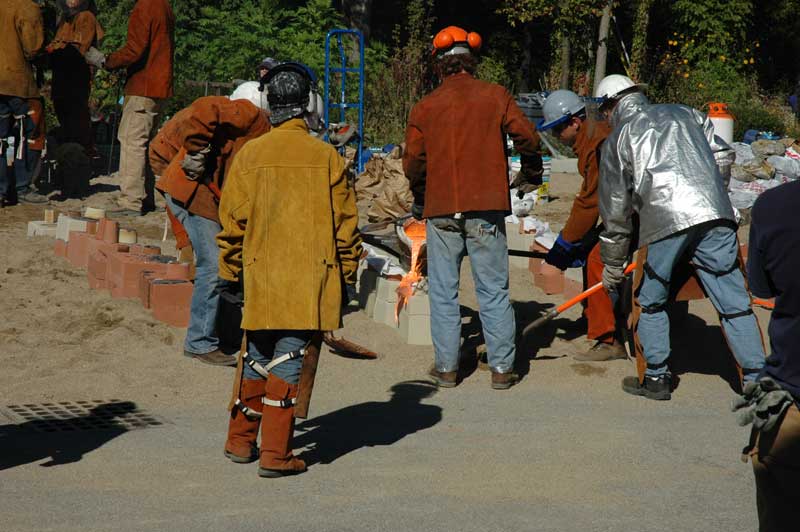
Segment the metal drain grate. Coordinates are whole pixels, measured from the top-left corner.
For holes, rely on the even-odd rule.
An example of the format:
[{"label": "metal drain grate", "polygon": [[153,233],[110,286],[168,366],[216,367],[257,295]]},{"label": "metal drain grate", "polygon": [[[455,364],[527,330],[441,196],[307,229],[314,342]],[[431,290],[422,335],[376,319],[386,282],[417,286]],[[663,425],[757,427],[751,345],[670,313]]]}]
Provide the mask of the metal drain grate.
[{"label": "metal drain grate", "polygon": [[55,432],[105,430],[127,431],[161,426],[167,424],[165,420],[140,409],[132,401],[109,400],[93,400],[68,402],[53,402],[34,404],[8,405],[4,410],[6,415],[19,424],[24,424],[26,428],[40,432],[50,433]]}]

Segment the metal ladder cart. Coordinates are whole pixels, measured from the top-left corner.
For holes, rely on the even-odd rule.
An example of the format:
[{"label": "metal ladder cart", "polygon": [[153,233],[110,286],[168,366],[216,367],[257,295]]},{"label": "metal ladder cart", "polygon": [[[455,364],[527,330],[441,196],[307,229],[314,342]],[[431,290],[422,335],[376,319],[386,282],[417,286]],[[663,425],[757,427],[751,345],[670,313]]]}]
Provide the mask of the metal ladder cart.
[{"label": "metal ladder cart", "polygon": [[[333,29],[328,32],[325,41],[325,71],[324,94],[324,117],[326,128],[331,126],[331,115],[341,123],[347,123],[347,110],[356,109],[358,113],[357,129],[350,142],[357,143],[356,164],[357,174],[363,172],[362,154],[363,148],[364,108],[364,37],[360,31],[351,29]],[[348,66],[348,58],[343,37],[351,35],[355,37],[358,43],[359,64],[354,67]],[[358,81],[358,99],[354,102],[347,101],[347,81],[348,75],[357,75]],[[332,86],[331,74],[340,74],[341,82],[338,88],[338,101],[331,101]],[[331,46],[333,40],[338,52],[339,66],[331,66]],[[339,146],[339,151],[344,157],[345,153],[345,145]],[[328,140],[329,135],[327,132],[324,139]],[[338,108],[338,118],[335,112]]]}]

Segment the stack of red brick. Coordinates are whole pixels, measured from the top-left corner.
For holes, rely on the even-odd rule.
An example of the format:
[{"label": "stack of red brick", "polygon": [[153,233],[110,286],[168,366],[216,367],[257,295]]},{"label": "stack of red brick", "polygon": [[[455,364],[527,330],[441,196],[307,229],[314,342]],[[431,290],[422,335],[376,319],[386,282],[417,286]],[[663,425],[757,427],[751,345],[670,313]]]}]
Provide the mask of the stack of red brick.
[{"label": "stack of red brick", "polygon": [[150,309],[156,319],[177,327],[187,327],[189,322],[190,304],[193,287],[188,264],[176,262],[174,258],[161,255],[161,247],[136,244],[119,244],[119,227],[117,222],[106,218],[98,220],[83,219],[85,230],[69,230],[67,239],[57,238],[54,247],[56,255],[66,258],[74,266],[87,270],[89,288],[109,290],[113,298],[138,298],[146,308]]}]

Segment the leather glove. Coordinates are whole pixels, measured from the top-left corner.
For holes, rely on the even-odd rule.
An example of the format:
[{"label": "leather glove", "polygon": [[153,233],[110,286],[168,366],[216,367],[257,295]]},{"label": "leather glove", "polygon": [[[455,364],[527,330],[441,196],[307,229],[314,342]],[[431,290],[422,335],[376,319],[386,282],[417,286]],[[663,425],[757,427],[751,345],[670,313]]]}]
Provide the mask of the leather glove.
[{"label": "leather glove", "polygon": [[744,387],[743,395],[734,399],[732,407],[732,411],[736,413],[737,422],[741,427],[752,423],[756,430],[769,431],[776,425],[787,408],[793,404],[793,399],[790,393],[781,388],[779,384],[769,377],[762,377],[759,381],[747,383]]},{"label": "leather glove", "polygon": [[87,63],[98,68],[103,68],[106,60],[105,54],[104,54],[94,47],[90,47],[87,51],[84,57]]},{"label": "leather glove", "polygon": [[540,156],[536,155],[532,156],[521,156],[521,169],[509,187],[516,188],[518,197],[521,198],[527,193],[534,191],[543,183],[542,179],[543,173],[542,161]]},{"label": "leather glove", "polygon": [[605,264],[602,276],[602,282],[607,292],[610,293],[617,290],[617,287],[621,284],[624,279],[624,266],[616,266]]},{"label": "leather glove", "polygon": [[579,257],[581,247],[581,242],[571,243],[563,239],[562,235],[560,232],[557,239],[545,258],[545,262],[562,270],[570,268],[582,267],[586,262]]},{"label": "leather glove", "polygon": [[423,220],[424,206],[416,203],[412,203],[411,209],[411,213],[414,219],[419,221]]},{"label": "leather glove", "polygon": [[205,161],[208,150],[206,149],[196,153],[187,153],[182,162],[181,166],[187,178],[192,181],[196,181],[201,176],[202,176],[205,170]]}]

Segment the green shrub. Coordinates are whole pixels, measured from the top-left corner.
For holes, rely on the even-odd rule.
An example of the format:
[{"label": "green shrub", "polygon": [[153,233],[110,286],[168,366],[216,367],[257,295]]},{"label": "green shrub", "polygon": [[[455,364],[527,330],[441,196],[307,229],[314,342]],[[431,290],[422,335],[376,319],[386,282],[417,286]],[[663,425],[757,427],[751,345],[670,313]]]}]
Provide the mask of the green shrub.
[{"label": "green shrub", "polygon": [[734,119],[734,140],[741,140],[746,130],[751,129],[764,130],[784,134],[793,135],[796,129],[794,119],[787,107],[774,97],[769,97],[762,94],[753,74],[743,72],[726,61],[702,62],[692,69],[678,57],[667,57],[659,64],[650,97],[655,101],[665,103],[681,103],[705,111],[707,102],[726,102]]},{"label": "green shrub", "polygon": [[[370,70],[365,98],[366,106],[365,133],[370,144],[377,145],[403,142],[407,118],[411,108],[431,88],[430,63],[430,36],[432,32],[433,19],[431,15],[433,0],[411,0],[405,5],[406,13],[401,18],[406,21],[403,26],[397,25],[394,31],[394,52],[385,64]],[[406,38],[401,44],[401,34],[405,34]]]}]

